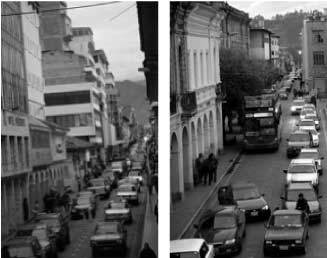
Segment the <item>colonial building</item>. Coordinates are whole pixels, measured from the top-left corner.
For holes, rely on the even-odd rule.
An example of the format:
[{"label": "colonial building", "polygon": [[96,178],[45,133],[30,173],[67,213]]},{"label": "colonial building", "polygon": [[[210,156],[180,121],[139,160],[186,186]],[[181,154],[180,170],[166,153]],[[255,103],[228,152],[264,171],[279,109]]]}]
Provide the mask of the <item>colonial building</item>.
[{"label": "colonial building", "polygon": [[279,36],[275,34],[272,34],[271,37],[271,59],[272,63],[275,67],[280,69],[280,65],[279,48]]},{"label": "colonial building", "polygon": [[20,2],[1,2],[1,33],[1,71],[2,75],[1,96],[2,100],[1,111],[2,115],[1,128],[1,218],[1,235],[4,237],[16,229],[17,225],[27,219],[28,209],[28,187],[29,173],[31,169],[30,142],[30,138],[28,118],[28,93],[26,77],[26,69],[24,53],[24,40],[22,24],[22,16],[18,15],[3,16],[3,15],[22,12],[22,10]]},{"label": "colonial building", "polygon": [[317,12],[313,12],[308,18],[303,21],[302,38],[302,51],[303,73],[303,79],[308,87],[314,93],[318,95],[318,98],[327,98],[327,9],[325,8],[325,13],[323,14]]},{"label": "colonial building", "polygon": [[272,59],[271,36],[273,34],[270,30],[262,28],[251,28],[250,31],[250,57],[254,59],[264,60],[269,61]]},{"label": "colonial building", "polygon": [[171,42],[170,57],[171,61],[170,88],[170,102],[171,115],[170,119],[171,135],[171,159],[170,163],[171,179],[171,193],[172,201],[181,199],[185,191],[193,187],[195,173],[194,162],[197,156],[202,153],[206,156],[211,152],[216,154],[218,149],[223,149],[222,132],[222,124],[221,101],[216,102],[216,89],[220,83],[219,52],[221,33],[221,22],[223,18],[223,13],[211,3],[201,2],[171,2],[170,8],[171,26],[170,38]]}]

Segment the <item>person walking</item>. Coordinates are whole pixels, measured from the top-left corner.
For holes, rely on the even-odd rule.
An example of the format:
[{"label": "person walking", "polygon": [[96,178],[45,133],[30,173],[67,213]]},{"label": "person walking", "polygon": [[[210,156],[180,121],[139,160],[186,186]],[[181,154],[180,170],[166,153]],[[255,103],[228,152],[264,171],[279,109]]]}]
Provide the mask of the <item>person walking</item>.
[{"label": "person walking", "polygon": [[213,153],[209,154],[211,155],[211,165],[213,180],[215,183],[217,180],[217,174],[218,160],[214,154]]},{"label": "person walking", "polygon": [[196,170],[198,177],[198,182],[201,183],[202,183],[203,179],[203,162],[204,162],[203,158],[203,154],[201,153],[199,153],[199,155],[197,159],[195,160],[195,164]]},{"label": "person walking", "polygon": [[296,209],[299,210],[301,210],[307,213],[309,213],[310,209],[310,208],[307,201],[304,197],[303,193],[299,193],[298,198],[296,205]]},{"label": "person walking", "polygon": [[156,221],[158,224],[158,202],[156,202],[154,209],[154,214],[156,217]]},{"label": "person walking", "polygon": [[204,160],[202,166],[203,181],[203,185],[206,185],[208,180],[209,172],[209,162],[210,162],[208,158]]},{"label": "person walking", "polygon": [[147,242],[144,244],[144,248],[141,251],[139,257],[140,258],[157,258],[157,257],[155,253],[150,247],[148,243]]},{"label": "person walking", "polygon": [[36,216],[40,211],[40,206],[38,201],[35,201],[34,207],[32,211],[33,215],[33,217],[37,217]]}]

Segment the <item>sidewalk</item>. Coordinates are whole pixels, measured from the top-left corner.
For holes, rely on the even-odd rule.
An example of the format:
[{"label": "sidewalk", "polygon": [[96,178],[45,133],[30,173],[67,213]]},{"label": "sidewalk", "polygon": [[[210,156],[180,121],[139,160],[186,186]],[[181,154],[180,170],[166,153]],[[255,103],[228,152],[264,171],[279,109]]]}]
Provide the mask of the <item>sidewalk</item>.
[{"label": "sidewalk", "polygon": [[[170,240],[177,239],[189,222],[202,203],[205,201],[209,194],[217,185],[217,184],[210,185],[212,186],[197,185],[190,191],[185,192],[183,200],[175,203],[171,204],[170,219]],[[224,153],[218,156],[219,162],[217,173],[217,181],[223,175],[235,157],[240,153],[241,147],[238,143],[234,145],[225,147],[224,149]]]}]

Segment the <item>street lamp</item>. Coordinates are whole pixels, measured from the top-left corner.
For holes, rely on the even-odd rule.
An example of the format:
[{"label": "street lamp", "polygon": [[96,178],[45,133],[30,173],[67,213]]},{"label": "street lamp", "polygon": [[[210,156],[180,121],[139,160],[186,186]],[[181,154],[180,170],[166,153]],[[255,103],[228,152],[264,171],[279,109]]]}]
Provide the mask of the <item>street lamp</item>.
[{"label": "street lamp", "polygon": [[298,50],[299,58],[299,68],[301,68],[301,63],[302,55],[302,51],[300,50]]}]

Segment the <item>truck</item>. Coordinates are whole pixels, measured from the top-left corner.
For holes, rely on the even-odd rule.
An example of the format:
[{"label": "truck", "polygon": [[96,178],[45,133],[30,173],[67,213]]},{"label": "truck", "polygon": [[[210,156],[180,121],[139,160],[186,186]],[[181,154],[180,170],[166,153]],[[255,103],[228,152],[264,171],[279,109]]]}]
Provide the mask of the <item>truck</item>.
[{"label": "truck", "polygon": [[253,96],[244,96],[244,113],[243,136],[244,134],[243,143],[243,148],[246,150],[271,149],[277,150],[279,146],[280,140],[280,135],[279,124],[281,113],[281,106],[277,94],[273,93],[274,94],[264,94]]}]

